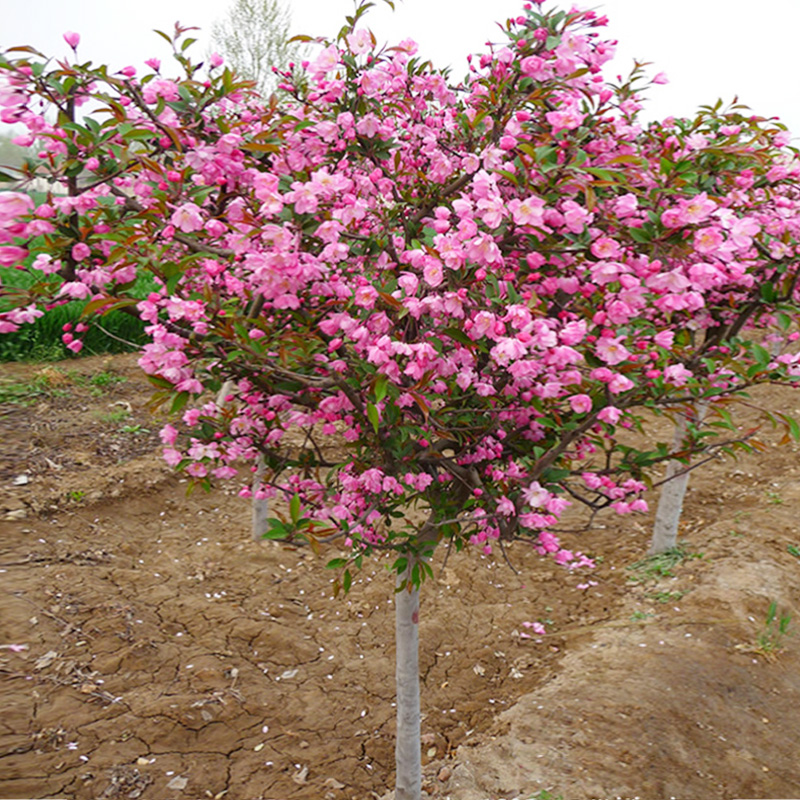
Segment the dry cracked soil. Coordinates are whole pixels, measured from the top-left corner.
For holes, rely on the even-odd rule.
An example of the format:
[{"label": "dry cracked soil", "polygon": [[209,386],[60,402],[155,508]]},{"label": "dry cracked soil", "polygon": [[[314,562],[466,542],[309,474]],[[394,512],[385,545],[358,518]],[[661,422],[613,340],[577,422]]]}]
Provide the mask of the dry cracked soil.
[{"label": "dry cracked soil", "polygon": [[[162,422],[148,410],[149,389],[131,356],[113,356],[49,365],[0,364],[0,798],[226,798],[230,800],[341,800],[385,797],[393,785],[393,592],[386,561],[377,560],[358,576],[348,597],[332,597],[333,574],[322,567],[335,553],[250,540],[248,508],[233,486],[187,495],[187,485],[161,462],[157,432]],[[694,473],[682,523],[683,556],[643,564],[650,518],[600,517],[587,532],[564,535],[569,544],[599,559],[592,574],[569,573],[517,542],[506,557],[464,553],[437,558],[435,578],[424,585],[421,626],[424,790],[432,798],[463,800],[563,796],[564,800],[800,798],[800,649],[796,618],[800,595],[800,477],[797,446],[766,430],[764,451],[737,461],[719,459]],[[800,394],[773,389],[753,401],[784,410],[800,409]],[[524,622],[543,621],[548,634],[529,638]]]}]

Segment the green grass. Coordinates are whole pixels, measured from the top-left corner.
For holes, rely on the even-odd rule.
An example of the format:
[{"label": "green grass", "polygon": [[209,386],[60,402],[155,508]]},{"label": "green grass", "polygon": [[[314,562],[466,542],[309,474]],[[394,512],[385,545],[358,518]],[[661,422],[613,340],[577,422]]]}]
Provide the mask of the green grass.
[{"label": "green grass", "polygon": [[778,606],[777,601],[773,601],[769,606],[764,625],[757,638],[757,650],[766,655],[778,652],[782,649],[784,640],[790,634],[791,612],[778,613]]},{"label": "green grass", "polygon": [[664,552],[650,556],[627,567],[632,574],[629,579],[629,583],[640,583],[646,580],[657,580],[674,576],[673,569],[687,560],[702,558],[704,554],[688,552],[684,545],[679,545]]},{"label": "green grass", "polygon": [[645,595],[647,598],[663,604],[674,602],[678,602],[684,595],[686,591],[677,590],[673,591],[664,591],[652,592]]},{"label": "green grass", "polygon": [[27,381],[0,381],[0,404],[11,404],[21,406],[29,406],[44,398],[64,397],[70,394],[70,387],[82,387],[89,390],[90,394],[95,397],[102,396],[109,388],[126,381],[126,377],[107,371],[100,372],[93,375],[82,375],[74,370],[65,371],[56,367],[43,367],[39,372]]},{"label": "green grass", "polygon": [[33,404],[45,397],[62,397],[68,395],[68,390],[62,386],[54,385],[49,375],[39,375],[27,382],[0,382],[0,404],[11,404],[25,407]]},{"label": "green grass", "polygon": [[97,414],[97,419],[102,422],[117,424],[124,421],[130,417],[130,411],[126,408],[115,408],[110,411]]}]

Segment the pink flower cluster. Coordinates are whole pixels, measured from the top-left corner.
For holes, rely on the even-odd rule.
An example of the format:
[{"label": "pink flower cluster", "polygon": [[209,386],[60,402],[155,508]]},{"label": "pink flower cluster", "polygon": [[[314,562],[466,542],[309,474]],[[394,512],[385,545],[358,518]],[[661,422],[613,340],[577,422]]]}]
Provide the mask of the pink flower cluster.
[{"label": "pink flower cluster", "polygon": [[[800,235],[800,163],[782,133],[737,114],[703,114],[690,128],[671,120],[645,128],[637,122],[638,96],[632,82],[617,87],[602,76],[614,47],[596,34],[606,21],[589,11],[559,15],[530,6],[508,24],[507,41],[472,60],[466,81],[453,86],[444,73],[413,59],[413,42],[382,49],[364,29],[354,29],[282,83],[289,97],[276,109],[212,71],[205,82],[99,71],[75,64],[89,114],[117,121],[103,127],[53,126],[38,105],[41,93],[58,98],[58,72],[37,76],[26,58],[3,65],[2,120],[21,124],[43,147],[39,173],[65,188],[37,208],[21,191],[0,195],[0,264],[24,268],[40,281],[14,309],[0,312],[0,333],[36,318],[40,305],[58,298],[86,299],[99,311],[121,304],[136,309],[150,327],[140,363],[160,390],[171,394],[189,436],[165,428],[166,458],[198,480],[233,477],[238,459],[266,458],[269,468],[256,496],[299,497],[306,516],[344,531],[355,552],[412,546],[417,532],[396,522],[410,505],[424,505],[441,536],[489,550],[498,543],[521,535],[568,567],[590,564],[588,557],[563,548],[552,530],[571,502],[628,513],[646,510],[644,475],[667,456],[655,447],[634,448],[624,434],[651,413],[699,400],[722,401],[763,380],[795,381],[798,366],[792,349]],[[199,395],[230,380],[235,387],[226,403],[205,402]],[[156,284],[147,297],[133,295],[133,279],[144,271]],[[778,326],[768,352],[758,343],[764,329]],[[707,445],[699,436],[688,445],[698,453]]]}]

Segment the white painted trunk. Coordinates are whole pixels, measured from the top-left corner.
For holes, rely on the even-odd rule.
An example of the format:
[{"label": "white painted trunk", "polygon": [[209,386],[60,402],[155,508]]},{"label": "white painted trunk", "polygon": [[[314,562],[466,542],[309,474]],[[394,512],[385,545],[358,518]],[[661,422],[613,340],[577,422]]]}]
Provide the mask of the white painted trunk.
[{"label": "white painted trunk", "polygon": [[[678,531],[685,495],[688,487],[690,472],[686,471],[689,465],[676,460],[668,461],[657,508],[652,537],[648,554],[653,555],[667,551],[677,546]],[[694,408],[691,417],[683,415],[676,425],[673,443],[673,452],[678,451],[682,448],[690,418],[695,425],[701,424],[708,410],[708,403],[700,402]]]},{"label": "white painted trunk", "polygon": [[252,486],[254,496],[252,502],[252,536],[255,541],[260,540],[268,528],[269,502],[267,498],[261,499],[256,498],[255,494],[260,486],[266,467],[263,454],[258,456]]},{"label": "white painted trunk", "polygon": [[[406,587],[395,595],[396,629],[396,697],[397,719],[396,750],[396,777],[395,800],[421,800],[421,722],[419,668],[419,589]],[[406,571],[398,576],[398,585],[409,578],[414,559],[409,558],[409,565]]]},{"label": "white painted trunk", "polygon": [[[255,494],[261,483],[265,470],[265,464],[263,455],[259,455],[256,464],[256,468],[251,486],[253,494],[251,509],[251,518],[252,522],[251,533],[253,540],[259,541],[268,528],[267,520],[269,515],[268,499],[256,499]],[[235,383],[231,380],[227,380],[221,387],[216,398],[217,405],[221,407],[229,405],[225,398],[232,392]]]}]

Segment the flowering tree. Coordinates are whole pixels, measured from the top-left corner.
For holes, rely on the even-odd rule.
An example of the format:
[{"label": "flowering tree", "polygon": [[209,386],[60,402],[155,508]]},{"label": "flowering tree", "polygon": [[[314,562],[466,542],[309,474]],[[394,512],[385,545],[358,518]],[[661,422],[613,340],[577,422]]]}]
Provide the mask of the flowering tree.
[{"label": "flowering tree", "polygon": [[[237,478],[239,461],[263,459],[264,469],[254,494],[284,500],[288,513],[269,519],[268,537],[344,544],[344,555],[329,562],[345,592],[362,560],[381,550],[395,552],[398,680],[397,799],[420,798],[418,647],[419,590],[437,545],[491,549],[520,538],[570,568],[591,565],[589,557],[562,548],[553,528],[572,502],[626,513],[644,510],[648,473],[661,462],[748,445],[731,414],[733,400],[756,382],[794,380],[799,356],[787,351],[797,310],[798,163],[780,127],[717,108],[643,129],[636,120],[638,71],[627,83],[609,84],[600,71],[614,50],[596,34],[606,21],[592,12],[542,11],[532,3],[506,25],[507,40],[473,61],[461,85],[416,58],[413,41],[381,49],[360,22],[368,4],[362,1],[344,29],[302,71],[284,76],[287,105],[263,105],[226,69],[199,74],[176,28],[174,42],[183,77],[167,80],[155,62],[141,79],[132,70],[48,62],[35,50],[5,54],[0,119],[27,127],[21,143],[40,142],[43,154],[20,171],[23,180],[46,175],[54,189],[38,207],[21,191],[0,195],[1,264],[27,270],[40,278],[23,292],[6,292],[0,332],[11,331],[67,298],[86,299],[86,321],[115,308],[138,314],[150,325],[140,361],[162,401],[182,417],[185,435],[169,424],[162,432],[166,460],[200,482]],[[701,402],[723,439],[689,423],[677,452],[664,445],[637,446],[628,429],[644,429],[652,414],[683,414]],[[146,270],[160,287],[142,301],[129,296],[133,279]],[[80,334],[63,334],[72,351],[81,351]],[[775,346],[765,349],[759,329],[770,331]]]}]

